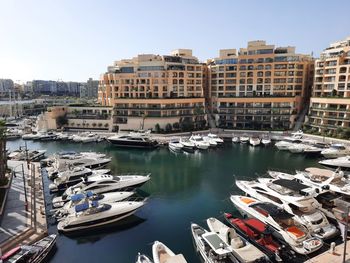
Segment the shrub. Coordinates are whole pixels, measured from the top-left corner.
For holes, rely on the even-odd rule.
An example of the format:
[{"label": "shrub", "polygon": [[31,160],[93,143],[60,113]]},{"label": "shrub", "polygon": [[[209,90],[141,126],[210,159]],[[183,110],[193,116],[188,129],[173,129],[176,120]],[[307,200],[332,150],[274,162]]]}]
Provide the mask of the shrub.
[{"label": "shrub", "polygon": [[155,126],[155,132],[158,133],[160,132],[160,125],[157,123]]},{"label": "shrub", "polygon": [[169,123],[168,123],[165,128],[165,131],[169,133],[172,131],[172,125]]}]

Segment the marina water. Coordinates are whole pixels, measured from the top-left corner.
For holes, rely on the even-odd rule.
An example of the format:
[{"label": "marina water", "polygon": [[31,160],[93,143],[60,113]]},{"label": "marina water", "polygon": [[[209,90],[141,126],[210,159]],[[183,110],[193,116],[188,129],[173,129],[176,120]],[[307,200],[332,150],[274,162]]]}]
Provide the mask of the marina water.
[{"label": "marina water", "polygon": [[[77,262],[130,263],[134,262],[138,252],[151,255],[152,243],[156,240],[163,242],[176,253],[183,253],[189,263],[199,263],[200,261],[192,244],[192,239],[190,231],[190,223],[194,222],[206,228],[205,220],[209,217],[217,217],[222,220],[222,213],[228,211],[238,215],[229,200],[230,194],[243,194],[234,184],[235,178],[251,180],[259,176],[264,176],[269,168],[278,169],[290,172],[312,166],[318,166],[318,159],[292,154],[286,151],[279,151],[273,147],[252,147],[248,145],[226,143],[223,147],[192,153],[172,153],[166,148],[162,148],[152,151],[134,149],[118,149],[105,142],[101,143],[81,144],[58,142],[35,142],[27,141],[28,149],[47,149],[46,156],[59,151],[95,151],[105,153],[112,157],[112,161],[109,167],[115,174],[130,173],[152,173],[151,180],[139,189],[140,195],[149,197],[147,204],[132,217],[106,229],[95,231],[85,231],[84,233],[72,236],[59,235],[57,242],[57,250],[50,262],[59,263]],[[44,178],[47,212],[51,209],[51,197],[48,191],[48,179]],[[8,150],[14,150],[24,145],[24,140],[8,141]],[[49,233],[57,231],[55,222],[48,217]]]}]

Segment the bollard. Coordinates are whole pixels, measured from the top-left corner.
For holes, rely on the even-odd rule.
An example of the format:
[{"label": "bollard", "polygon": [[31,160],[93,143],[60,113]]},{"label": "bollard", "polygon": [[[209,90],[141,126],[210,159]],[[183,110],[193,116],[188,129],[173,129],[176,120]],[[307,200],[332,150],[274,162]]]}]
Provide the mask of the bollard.
[{"label": "bollard", "polygon": [[335,246],[336,246],[335,242],[332,242],[330,245],[329,253],[333,255],[335,255]]}]

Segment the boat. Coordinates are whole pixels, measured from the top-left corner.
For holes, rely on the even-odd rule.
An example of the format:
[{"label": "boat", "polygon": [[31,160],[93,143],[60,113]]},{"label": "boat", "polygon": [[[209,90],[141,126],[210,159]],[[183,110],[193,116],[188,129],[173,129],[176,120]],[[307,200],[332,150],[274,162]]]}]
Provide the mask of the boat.
[{"label": "boat", "polygon": [[95,134],[91,133],[90,133],[85,136],[81,136],[80,142],[84,143],[97,142],[99,140],[99,136]]},{"label": "boat", "polygon": [[39,139],[39,137],[43,134],[40,132],[32,132],[34,133],[30,133],[22,135],[22,139],[25,140],[34,140]]},{"label": "boat", "polygon": [[140,208],[144,205],[146,201],[124,201],[113,203],[100,203],[97,201],[92,201],[77,205],[74,209],[74,213],[69,214],[65,217],[58,223],[57,228],[59,232],[68,233],[90,229],[94,229],[97,227],[102,227],[119,221],[133,214]]},{"label": "boat", "polygon": [[271,203],[283,209],[290,214],[294,215],[293,219],[299,224],[305,227],[311,235],[323,239],[328,239],[340,234],[334,225],[330,224],[324,213],[319,210],[321,206],[316,199],[311,195],[315,193],[314,189],[309,187],[294,180],[284,179],[278,179],[260,178],[256,181],[243,181],[237,180],[236,183],[237,187],[251,196],[261,201]]},{"label": "boat", "polygon": [[189,142],[190,140],[196,147],[197,148],[201,150],[205,150],[209,148],[210,146],[209,142],[204,141],[202,137],[199,135],[193,135],[189,138]]},{"label": "boat", "polygon": [[294,253],[290,253],[290,249],[288,244],[278,239],[273,235],[274,229],[268,225],[254,218],[240,219],[242,218],[235,218],[229,213],[224,213],[224,217],[229,225],[234,228],[239,235],[242,236],[255,246],[265,253],[272,261],[277,262],[291,262],[295,257]]},{"label": "boat", "polygon": [[319,163],[325,166],[333,168],[341,168],[341,169],[346,171],[350,171],[350,155],[342,157],[339,157],[335,159],[328,159],[319,161]]},{"label": "boat", "polygon": [[152,246],[152,250],[153,258],[154,263],[187,263],[187,262],[182,254],[176,254],[172,251],[164,244],[161,242],[157,241],[156,240]]},{"label": "boat", "polygon": [[43,238],[31,245],[25,245],[16,247],[0,257],[0,261],[4,263],[12,263],[16,262],[19,263],[23,262],[34,263],[41,263],[46,261],[50,252],[56,243],[57,236],[55,233],[50,235]]},{"label": "boat", "polygon": [[233,136],[232,141],[234,143],[239,143],[240,142],[240,138],[236,136]]},{"label": "boat", "polygon": [[212,147],[216,147],[218,144],[216,140],[208,136],[203,136],[202,139],[203,137],[203,141],[208,142],[211,148]]},{"label": "boat", "polygon": [[302,139],[303,135],[304,134],[302,130],[297,130],[299,131],[293,132],[291,133],[292,137],[296,138],[297,139]]},{"label": "boat", "polygon": [[322,150],[322,148],[320,148],[314,145],[306,145],[304,148],[303,154],[304,153],[305,155],[314,156],[319,156],[321,154]]},{"label": "boat", "polygon": [[345,156],[350,155],[350,148],[345,147],[343,144],[331,144],[329,148],[327,149],[322,150],[321,153],[325,158],[336,158]]},{"label": "boat", "polygon": [[156,140],[152,140],[148,135],[142,135],[131,133],[127,134],[129,135],[116,135],[108,138],[107,140],[115,146],[119,147],[128,148],[136,148],[153,149],[157,148],[159,145],[157,141]]},{"label": "boat", "polygon": [[179,141],[183,146],[183,150],[188,152],[192,152],[194,151],[196,146],[195,145],[195,144],[188,139],[184,138],[180,138],[180,141]]},{"label": "boat", "polygon": [[56,179],[54,179],[54,182],[49,185],[49,189],[51,193],[52,192],[62,191],[66,189],[70,186],[74,185],[82,181],[93,182],[99,179],[99,175],[102,175],[106,177],[104,178],[113,178],[113,176],[107,174],[110,173],[110,169],[105,169],[93,170],[83,167],[74,167],[72,170],[61,173],[58,173],[58,175]]},{"label": "boat", "polygon": [[56,133],[57,137],[56,136],[56,140],[68,140],[69,136],[69,134],[65,133],[61,132],[63,133]]},{"label": "boat", "polygon": [[261,143],[265,146],[270,145],[272,142],[270,138],[262,138]]},{"label": "boat", "polygon": [[[110,180],[110,176],[103,175],[95,176],[95,182],[89,182],[83,181],[77,184],[66,189],[62,195],[58,197],[53,198],[53,203],[65,202],[70,200],[73,195],[90,191],[92,191],[96,194],[99,194],[111,192],[124,189],[130,189],[138,187],[150,180],[150,174],[144,176],[139,175],[137,176],[130,176],[129,180],[120,180],[120,177],[114,177]],[[125,176],[122,178],[126,179]]]},{"label": "boat", "polygon": [[45,156],[46,150],[16,150],[10,153],[9,152],[8,158],[12,160],[23,161],[29,159],[27,160],[33,161],[37,161],[41,159]]},{"label": "boat", "polygon": [[249,140],[249,144],[255,147],[256,146],[260,145],[261,141],[260,142],[260,138],[256,137],[251,137]]},{"label": "boat", "polygon": [[49,132],[41,134],[38,138],[34,139],[35,140],[46,141],[55,140],[57,136],[54,132]]},{"label": "boat", "polygon": [[302,143],[301,142],[301,140],[296,138],[290,137],[284,137],[283,140],[280,141],[275,144],[276,147],[280,150],[288,150],[296,144]]},{"label": "boat", "polygon": [[291,248],[296,252],[300,254],[305,255],[312,253],[320,249],[323,245],[323,241],[317,237],[312,237],[306,228],[296,222],[293,215],[278,207],[271,203],[259,201],[251,197],[237,196],[233,195],[229,198],[236,208],[244,215],[255,218],[274,228],[276,237],[283,240],[288,243]]},{"label": "boat", "polygon": [[229,246],[226,242],[222,241],[218,234],[214,232],[209,232],[202,227],[192,222],[191,227],[191,231],[195,246],[201,257],[205,263],[240,263],[234,256]]},{"label": "boat", "polygon": [[230,249],[239,262],[246,263],[261,262],[267,259],[266,255],[261,251],[250,243],[236,232],[234,228],[231,228],[227,226],[220,221],[212,217],[207,219],[207,224],[211,232],[217,233],[221,240],[230,245],[228,248]]},{"label": "boat", "polygon": [[[61,208],[54,210],[54,216],[57,220],[57,218],[61,218],[71,213],[74,213],[74,207],[82,203],[96,201],[106,203],[112,203],[122,201],[130,197],[136,193],[134,192],[113,192],[101,194],[95,194],[91,191],[89,191],[85,193],[82,193],[71,196],[71,200],[66,203]],[[64,202],[59,203],[60,204]]]},{"label": "boat", "polygon": [[138,255],[136,259],[136,263],[153,263],[153,261],[145,255],[140,253],[138,253]]},{"label": "boat", "polygon": [[242,136],[240,137],[239,138],[240,142],[243,143],[249,143],[250,138],[247,136]]},{"label": "boat", "polygon": [[169,149],[177,152],[182,150],[184,147],[184,145],[180,142],[181,141],[177,139],[173,139],[169,141],[168,145]]},{"label": "boat", "polygon": [[210,133],[206,136],[213,140],[219,145],[225,143],[223,142],[225,141],[216,134]]}]

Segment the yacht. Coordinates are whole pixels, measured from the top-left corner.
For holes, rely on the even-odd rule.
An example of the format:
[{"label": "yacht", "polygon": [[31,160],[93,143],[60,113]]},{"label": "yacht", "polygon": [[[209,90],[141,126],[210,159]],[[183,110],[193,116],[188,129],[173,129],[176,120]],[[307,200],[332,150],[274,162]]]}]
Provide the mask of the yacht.
[{"label": "yacht", "polygon": [[343,170],[350,170],[350,155],[342,157],[339,157],[335,159],[328,159],[319,161],[319,163],[325,166],[333,168],[340,168]]},{"label": "yacht", "polygon": [[306,147],[304,147],[304,149],[303,153],[306,155],[315,156],[319,156],[321,154],[322,150],[322,148],[320,148],[314,145],[306,145]]},{"label": "yacht", "polygon": [[270,145],[272,142],[270,138],[266,137],[264,138],[262,138],[261,143],[265,146]]},{"label": "yacht", "polygon": [[55,140],[57,136],[54,132],[46,132],[48,133],[44,133],[40,135],[40,136],[36,139],[42,141],[46,141]]},{"label": "yacht", "polygon": [[249,144],[255,147],[256,146],[260,145],[261,142],[259,138],[257,137],[251,137],[249,140]]},{"label": "yacht", "polygon": [[99,140],[99,136],[96,134],[90,133],[85,136],[82,136],[80,142],[84,143],[97,142]]},{"label": "yacht", "polygon": [[250,138],[247,136],[241,136],[240,138],[239,136],[239,141],[242,143],[249,143]]},{"label": "yacht", "polygon": [[242,236],[262,251],[271,259],[275,262],[292,262],[295,257],[294,253],[291,253],[290,249],[288,244],[278,239],[273,235],[274,229],[268,225],[255,218],[249,218],[243,219],[239,218],[235,218],[229,213],[224,213],[224,217],[229,225],[234,228],[239,235]]},{"label": "yacht", "polygon": [[229,246],[226,242],[222,241],[220,237],[217,233],[213,232],[209,232],[195,223],[191,223],[191,231],[195,246],[201,257],[205,263],[240,263],[234,256]]},{"label": "yacht", "polygon": [[63,140],[61,141],[65,140],[68,140],[69,136],[69,134],[65,133],[61,132],[63,133],[56,133],[57,137],[56,140]]},{"label": "yacht", "polygon": [[284,139],[276,143],[275,146],[280,150],[289,150],[289,148],[294,146],[294,145],[302,142],[300,141],[302,140],[291,137],[285,137]]},{"label": "yacht", "polygon": [[93,202],[88,202],[77,205],[74,209],[74,213],[68,215],[58,223],[57,227],[58,231],[65,233],[89,229],[91,228],[94,229],[97,227],[102,227],[116,222],[128,217],[136,212],[140,208],[145,204],[145,201],[124,201],[113,203],[100,203],[97,201],[91,201]]},{"label": "yacht", "polygon": [[316,199],[310,196],[309,192],[314,193],[313,189],[294,180],[282,179],[259,178],[258,181],[236,181],[236,185],[243,191],[255,198],[262,201],[271,203],[283,209],[290,214],[294,215],[294,220],[300,224],[307,228],[308,232],[313,236],[324,239],[329,239],[339,234],[336,227],[330,223],[324,213],[319,210],[321,206]]},{"label": "yacht", "polygon": [[138,255],[136,259],[136,263],[153,263],[153,261],[145,255],[140,253],[138,253]]},{"label": "yacht", "polygon": [[186,151],[192,152],[194,151],[196,146],[195,145],[195,144],[188,139],[182,138],[181,137],[179,142],[183,145],[183,150]]},{"label": "yacht", "polygon": [[250,197],[238,196],[233,195],[229,199],[242,214],[255,218],[272,227],[276,230],[275,234],[278,238],[283,240],[288,243],[293,250],[298,253],[304,255],[312,253],[320,249],[323,245],[323,241],[319,238],[315,237],[311,237],[307,229],[295,221],[293,215],[278,207],[271,203],[266,202],[262,202]]},{"label": "yacht", "polygon": [[22,135],[22,139],[25,140],[34,140],[39,139],[39,137],[43,134],[39,132],[34,132],[32,133]]},{"label": "yacht", "polygon": [[292,137],[296,138],[297,139],[302,139],[303,135],[304,134],[302,130],[297,130],[299,131],[293,132],[291,133]]},{"label": "yacht", "polygon": [[27,150],[29,151],[23,150],[16,150],[10,153],[9,152],[8,158],[12,160],[23,161],[29,159],[27,160],[33,161],[37,161],[45,157],[46,150]]},{"label": "yacht", "polygon": [[91,191],[84,193],[82,193],[71,196],[71,200],[64,204],[61,208],[54,210],[54,217],[59,218],[61,218],[71,213],[74,213],[74,207],[82,203],[96,201],[106,203],[112,203],[121,201],[126,199],[130,197],[136,193],[134,192],[113,192],[102,194],[95,194]]},{"label": "yacht", "polygon": [[193,135],[189,138],[189,142],[190,140],[196,147],[197,148],[203,150],[204,150],[208,149],[210,145],[209,142],[204,141],[203,138],[199,135]]},{"label": "yacht", "polygon": [[218,145],[219,145],[224,143],[224,140],[217,135],[212,133],[210,133],[206,136],[208,137],[215,141]]},{"label": "yacht", "polygon": [[204,136],[202,137],[204,141],[209,143],[210,147],[216,147],[218,144],[216,140],[208,136]]},{"label": "yacht", "polygon": [[325,158],[336,158],[345,156],[350,155],[350,148],[346,148],[343,144],[331,144],[329,148],[328,149],[324,149],[321,153]]},{"label": "yacht", "polygon": [[16,247],[12,249],[0,257],[0,262],[7,263],[15,263],[15,262],[19,263],[23,262],[39,263],[46,262],[47,258],[49,254],[52,250],[56,243],[57,236],[55,233],[50,235],[43,238],[31,245],[25,245]]},{"label": "yacht", "polygon": [[157,141],[152,139],[148,136],[138,135],[140,134],[129,133],[131,134],[125,135],[116,135],[108,138],[107,140],[115,146],[119,147],[128,148],[137,148],[154,149],[158,147],[159,145]]},{"label": "yacht", "polygon": [[172,263],[170,262],[179,263],[187,263],[187,262],[182,254],[176,254],[172,251],[164,244],[156,240],[152,246],[152,250],[153,258],[154,263]]},{"label": "yacht", "polygon": [[168,146],[170,150],[175,151],[177,152],[182,150],[184,147],[184,145],[180,142],[181,141],[177,139],[173,139],[169,141]]},{"label": "yacht", "polygon": [[[135,188],[140,186],[147,182],[150,178],[150,174],[144,176],[138,175],[140,176],[130,176],[129,180],[125,180],[121,180],[121,178],[117,176],[110,179],[110,176],[100,175],[99,178],[95,175],[95,182],[88,182],[84,181],[77,184],[66,189],[64,193],[60,197],[56,197],[53,199],[53,203],[57,203],[62,202],[69,201],[73,195],[90,191],[92,191],[96,194],[99,194],[111,192],[123,189]],[[123,179],[125,179],[126,176],[123,176]]]},{"label": "yacht", "polygon": [[227,226],[215,218],[212,217],[207,219],[207,224],[211,232],[215,233],[219,236],[221,240],[229,245],[228,249],[232,251],[233,255],[237,258],[239,262],[246,263],[252,263],[262,261],[267,258],[265,254],[242,237],[238,235],[234,229]]},{"label": "yacht", "polygon": [[232,138],[232,142],[235,143],[239,143],[240,142],[240,138],[236,136],[233,136]]}]

